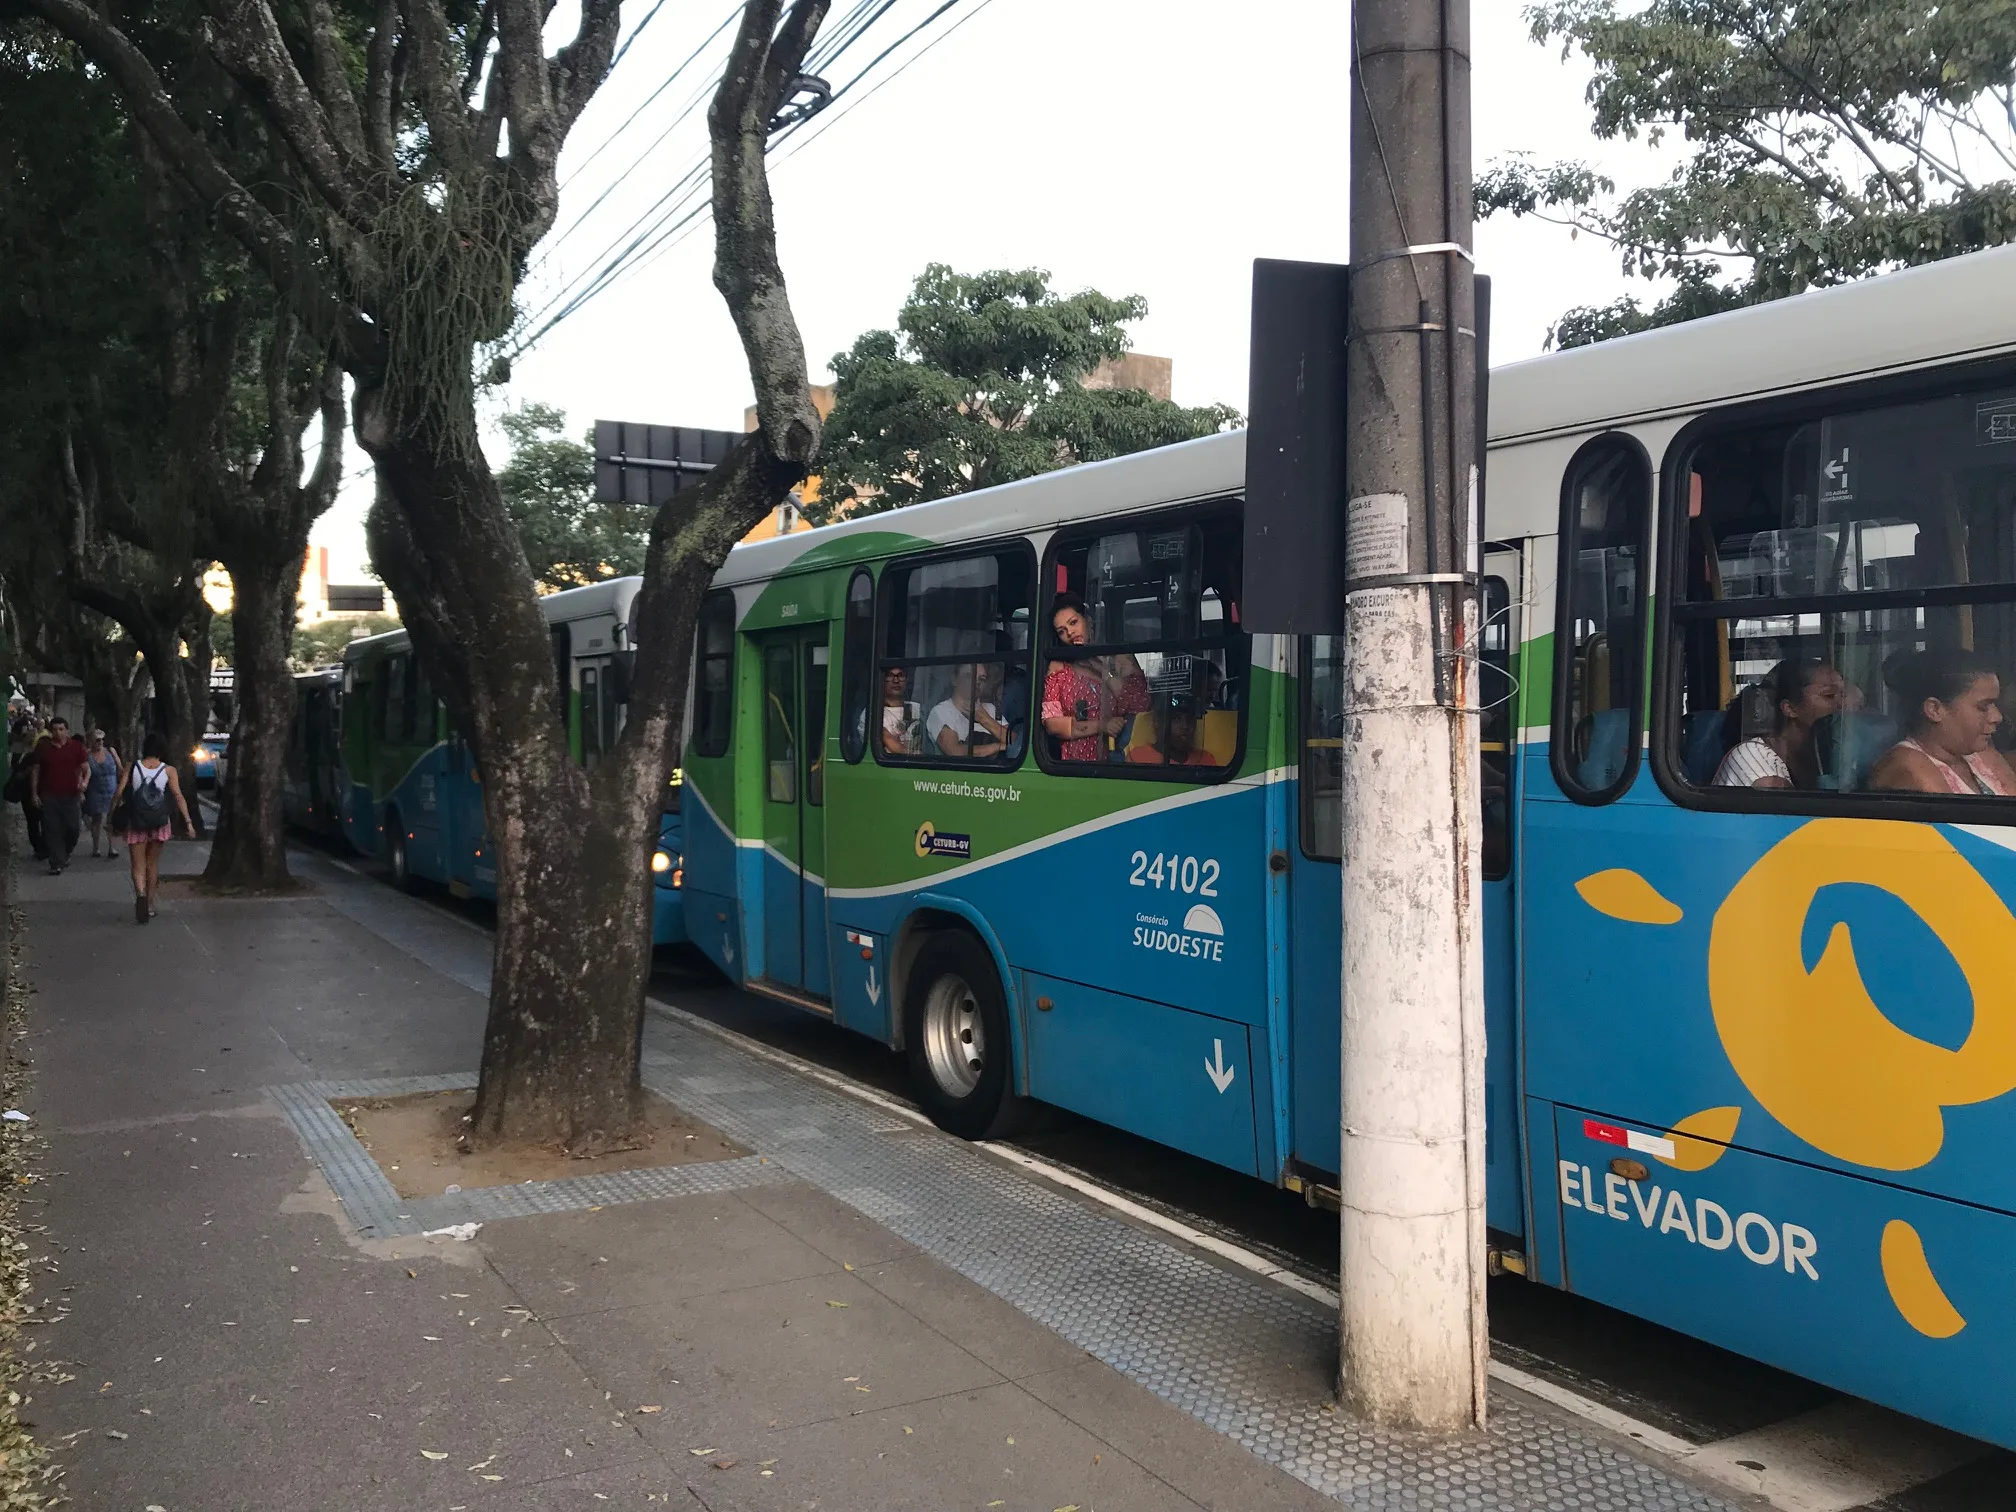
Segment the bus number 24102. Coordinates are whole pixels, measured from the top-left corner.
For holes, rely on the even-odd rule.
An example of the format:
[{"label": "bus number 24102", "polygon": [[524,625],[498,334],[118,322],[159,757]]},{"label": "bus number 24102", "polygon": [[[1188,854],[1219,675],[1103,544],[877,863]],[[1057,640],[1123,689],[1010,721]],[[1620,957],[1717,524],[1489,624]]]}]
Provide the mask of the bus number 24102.
[{"label": "bus number 24102", "polygon": [[1163,889],[1205,897],[1216,897],[1221,868],[1218,860],[1177,854],[1162,855],[1136,850],[1131,855],[1132,869],[1128,882],[1133,886]]}]

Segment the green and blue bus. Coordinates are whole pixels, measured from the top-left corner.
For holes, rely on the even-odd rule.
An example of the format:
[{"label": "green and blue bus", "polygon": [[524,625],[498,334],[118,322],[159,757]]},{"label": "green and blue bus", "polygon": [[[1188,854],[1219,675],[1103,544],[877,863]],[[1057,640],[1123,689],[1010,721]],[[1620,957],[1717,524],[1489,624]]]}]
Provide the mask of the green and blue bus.
[{"label": "green and blue bus", "polygon": [[[1501,1266],[1959,1430],[2016,1447],[2016,1395],[2001,1384],[2016,1349],[2016,1184],[2000,1154],[2016,1122],[2016,811],[2002,701],[2016,658],[2016,253],[2000,250],[1501,368],[1491,376],[1481,626],[1489,1241]],[[944,1128],[984,1138],[1033,1098],[1265,1180],[1333,1196],[1339,1166],[1341,646],[1246,632],[1241,609],[1268,591],[1240,574],[1244,436],[1232,433],[735,549],[702,607],[686,767],[686,923],[695,944],[744,986],[904,1050],[922,1103]]]},{"label": "green and blue bus", "polygon": [[[421,880],[441,885],[456,896],[495,898],[495,854],[487,832],[480,773],[402,629],[355,641],[345,649],[337,698],[342,774],[341,834],[357,852],[383,860],[399,887]],[[547,595],[539,603],[549,631],[570,749],[576,761],[591,767],[613,751],[625,720],[629,671],[634,657],[628,631],[640,580],[633,575]],[[653,944],[662,947],[685,943],[679,780],[676,775],[665,796],[655,851],[642,861],[653,871]],[[309,700],[296,720],[302,735],[301,768],[314,767],[307,740],[315,732]]]}]

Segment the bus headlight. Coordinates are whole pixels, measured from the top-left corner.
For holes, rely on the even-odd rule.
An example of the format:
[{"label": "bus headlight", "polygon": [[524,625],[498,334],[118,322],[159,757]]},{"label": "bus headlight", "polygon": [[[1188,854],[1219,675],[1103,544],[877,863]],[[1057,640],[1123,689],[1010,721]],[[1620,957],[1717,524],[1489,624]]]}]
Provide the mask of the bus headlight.
[{"label": "bus headlight", "polygon": [[673,861],[671,856],[663,850],[656,850],[653,855],[650,864],[651,869],[654,874],[663,874],[673,868]]}]

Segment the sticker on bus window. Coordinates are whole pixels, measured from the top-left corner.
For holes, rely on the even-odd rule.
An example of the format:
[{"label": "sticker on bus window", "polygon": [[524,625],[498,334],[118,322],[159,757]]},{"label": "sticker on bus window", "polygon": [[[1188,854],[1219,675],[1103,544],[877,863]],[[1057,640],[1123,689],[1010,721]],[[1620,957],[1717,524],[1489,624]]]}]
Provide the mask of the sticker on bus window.
[{"label": "sticker on bus window", "polygon": [[918,857],[933,857],[964,860],[971,858],[971,836],[963,833],[938,832],[928,819],[918,827],[915,838],[915,850]]}]

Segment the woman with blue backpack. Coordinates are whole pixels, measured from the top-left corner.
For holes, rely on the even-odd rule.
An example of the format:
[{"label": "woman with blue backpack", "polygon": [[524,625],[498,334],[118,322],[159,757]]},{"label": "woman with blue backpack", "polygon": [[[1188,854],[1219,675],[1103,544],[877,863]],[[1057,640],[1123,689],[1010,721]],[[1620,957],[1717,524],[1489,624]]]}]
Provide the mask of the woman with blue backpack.
[{"label": "woman with blue backpack", "polygon": [[144,925],[154,915],[161,846],[172,838],[171,805],[179,813],[185,830],[194,830],[175,767],[167,760],[166,738],[156,731],[144,737],[141,759],[122,776],[113,804],[113,828],[125,831],[135,892],[135,921]]}]

